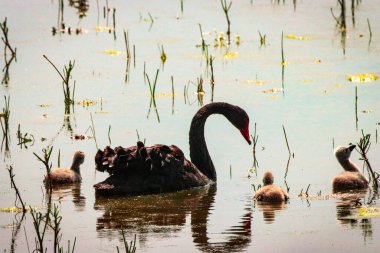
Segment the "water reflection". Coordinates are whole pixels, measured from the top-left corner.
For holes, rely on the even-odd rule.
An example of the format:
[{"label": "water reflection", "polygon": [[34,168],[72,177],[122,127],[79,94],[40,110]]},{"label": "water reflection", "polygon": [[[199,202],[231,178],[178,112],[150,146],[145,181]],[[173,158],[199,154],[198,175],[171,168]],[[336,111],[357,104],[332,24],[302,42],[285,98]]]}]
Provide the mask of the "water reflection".
[{"label": "water reflection", "polygon": [[88,0],[69,0],[69,6],[74,7],[76,10],[77,8],[77,14],[80,19],[81,19],[86,16],[86,14],[89,9],[89,4]]},{"label": "water reflection", "polygon": [[139,234],[140,245],[154,234],[158,234],[161,237],[172,237],[174,233],[181,232],[186,224],[186,219],[191,213],[191,230],[194,244],[201,250],[205,252],[238,252],[249,246],[251,242],[251,224],[252,216],[250,207],[245,209],[239,223],[222,232],[227,238],[222,242],[211,243],[209,235],[207,231],[209,216],[214,206],[216,191],[216,185],[188,190],[175,193],[119,198],[108,198],[97,196],[95,203],[94,209],[104,211],[103,215],[97,219],[97,230],[100,237],[112,237],[115,231],[119,231],[123,228],[127,234]]},{"label": "water reflection", "polygon": [[359,228],[362,232],[362,234],[365,240],[372,238],[372,226],[371,219],[365,218],[361,218],[358,214],[358,209],[362,204],[363,199],[366,195],[367,191],[362,191],[354,193],[348,193],[338,194],[339,199],[337,200],[336,207],[336,211],[337,219],[342,226],[353,229]]},{"label": "water reflection", "polygon": [[341,38],[341,46],[343,50],[343,54],[345,55],[346,39],[346,31],[347,33],[346,24],[346,7],[345,0],[338,0],[338,2],[340,10],[340,14],[337,18],[334,14],[332,8],[330,10],[336,22],[336,26],[338,27]]},{"label": "water reflection", "polygon": [[72,201],[76,209],[76,211],[84,211],[86,203],[86,199],[82,193],[81,192],[81,185],[80,183],[76,183],[74,184],[60,185],[56,185],[52,186],[52,198],[58,200],[58,201],[62,201],[68,198],[72,198]]},{"label": "water reflection", "polygon": [[263,212],[263,218],[266,224],[272,224],[275,220],[275,213],[281,210],[283,210],[287,208],[287,206],[285,202],[274,203],[262,202],[256,202],[256,204],[259,210]]}]

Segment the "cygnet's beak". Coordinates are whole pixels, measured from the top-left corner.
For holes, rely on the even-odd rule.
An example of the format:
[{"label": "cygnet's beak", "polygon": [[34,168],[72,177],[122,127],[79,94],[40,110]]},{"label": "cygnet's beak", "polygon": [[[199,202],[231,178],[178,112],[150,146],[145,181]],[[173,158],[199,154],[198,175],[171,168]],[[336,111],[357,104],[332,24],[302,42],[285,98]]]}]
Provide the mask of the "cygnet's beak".
[{"label": "cygnet's beak", "polygon": [[356,147],[356,145],[351,145],[348,147],[352,152]]}]

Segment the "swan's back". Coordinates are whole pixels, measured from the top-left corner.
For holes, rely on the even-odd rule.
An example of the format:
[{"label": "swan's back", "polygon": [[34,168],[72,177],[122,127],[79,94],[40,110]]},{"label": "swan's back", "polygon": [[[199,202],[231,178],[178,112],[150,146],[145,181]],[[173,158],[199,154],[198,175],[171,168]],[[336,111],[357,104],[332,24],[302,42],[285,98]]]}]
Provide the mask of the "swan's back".
[{"label": "swan's back", "polygon": [[281,188],[273,184],[274,180],[273,174],[271,172],[267,171],[266,173],[265,171],[263,178],[263,182],[264,186],[258,189],[255,194],[254,198],[258,201],[269,202],[280,202],[285,201],[290,198],[289,197],[287,193]]},{"label": "swan's back", "polygon": [[146,148],[142,142],[138,142],[137,146],[132,146],[127,148],[117,147],[114,149],[107,147],[103,151],[99,150],[96,155],[95,160],[97,171],[107,171],[111,176],[104,181],[94,185],[97,194],[106,195],[132,195],[171,192],[209,184],[210,180],[198,170],[195,165],[185,158],[181,149],[173,145],[169,146],[158,144]]},{"label": "swan's back", "polygon": [[[64,184],[80,182],[82,181],[81,175],[70,169],[66,168],[55,168],[57,169],[53,169],[50,173],[50,179],[52,184]],[[46,178],[45,176],[45,180],[46,182]]]},{"label": "swan's back", "polygon": [[254,198],[259,201],[270,202],[280,202],[285,201],[289,198],[287,194],[279,187],[275,185],[268,185],[261,187],[255,194]]},{"label": "swan's back", "polygon": [[364,189],[368,187],[368,182],[366,178],[359,172],[353,172],[345,171],[340,174],[334,178],[332,183],[334,191],[345,190]]}]

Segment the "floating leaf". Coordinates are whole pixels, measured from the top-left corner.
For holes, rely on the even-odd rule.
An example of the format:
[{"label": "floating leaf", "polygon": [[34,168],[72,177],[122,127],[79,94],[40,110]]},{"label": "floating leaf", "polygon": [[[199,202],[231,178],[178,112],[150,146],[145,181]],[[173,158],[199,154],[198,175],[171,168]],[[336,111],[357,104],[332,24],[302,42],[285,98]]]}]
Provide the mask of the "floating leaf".
[{"label": "floating leaf", "polygon": [[334,93],[330,90],[322,90],[320,91],[319,92],[319,93],[324,94],[329,94]]},{"label": "floating leaf", "polygon": [[262,85],[271,83],[271,81],[260,80],[256,79],[257,80],[246,80],[245,82],[248,84]]},{"label": "floating leaf", "polygon": [[348,80],[351,82],[355,82],[359,83],[370,82],[374,81],[378,79],[378,76],[374,74],[370,73],[360,73],[362,74],[350,75],[348,76]]},{"label": "floating leaf", "polygon": [[[0,212],[13,213],[19,213],[23,212],[23,211],[22,207],[8,207],[4,208],[0,208]],[[28,206],[25,207],[26,211],[35,210],[35,208],[31,208]]]},{"label": "floating leaf", "polygon": [[118,55],[124,53],[122,51],[112,50],[105,50],[103,51],[102,52],[102,53],[107,54],[114,55]]},{"label": "floating leaf", "polygon": [[271,89],[261,91],[264,93],[277,93],[282,92],[285,90],[281,88],[273,88]]},{"label": "floating leaf", "polygon": [[362,113],[368,114],[373,112],[373,110],[371,109],[365,109],[367,110],[362,110]]},{"label": "floating leaf", "polygon": [[235,59],[239,54],[238,52],[229,52],[225,54],[224,55],[224,59],[231,60],[231,59]]},{"label": "floating leaf", "polygon": [[358,208],[358,215],[361,217],[369,218],[374,217],[380,217],[380,208],[376,207],[373,207],[363,206]]},{"label": "floating leaf", "polygon": [[114,30],[112,27],[97,26],[94,28],[96,31],[106,31],[110,32]]},{"label": "floating leaf", "polygon": [[289,39],[302,40],[311,40],[312,38],[308,36],[301,36],[292,34],[288,34],[284,36]]},{"label": "floating leaf", "polygon": [[94,105],[98,103],[94,100],[86,99],[80,101],[76,103],[79,105],[81,105],[85,107],[93,106]]},{"label": "floating leaf", "polygon": [[48,104],[40,104],[37,106],[44,108],[51,106]]}]

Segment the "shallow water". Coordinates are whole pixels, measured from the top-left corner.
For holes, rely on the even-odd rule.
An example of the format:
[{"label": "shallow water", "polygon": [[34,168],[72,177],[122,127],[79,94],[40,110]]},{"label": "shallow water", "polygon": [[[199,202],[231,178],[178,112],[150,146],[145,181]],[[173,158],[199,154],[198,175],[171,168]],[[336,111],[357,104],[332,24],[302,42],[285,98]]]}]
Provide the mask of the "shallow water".
[{"label": "shallow water", "polygon": [[[109,8],[115,8],[116,32],[95,31],[96,26],[113,26],[112,9],[107,19],[102,16],[106,1],[91,1],[85,17],[78,18],[78,10],[65,3],[63,19],[67,27],[86,29],[82,34],[59,33],[53,36],[51,29],[59,24],[58,2],[54,1],[0,1],[0,22],[7,16],[10,43],[17,48],[17,61],[12,61],[9,67],[9,82],[0,85],[1,109],[4,105],[3,95],[10,96],[10,140],[9,151],[3,146],[1,153],[0,186],[1,208],[15,206],[15,193],[10,187],[7,167],[13,165],[16,183],[25,202],[42,212],[46,211],[46,197],[42,182],[44,170],[32,152],[42,155],[42,148],[53,144],[52,165],[57,166],[58,150],[61,155],[61,165],[69,166],[74,150],[82,150],[87,154],[82,169],[83,183],[53,190],[52,201],[59,206],[62,217],[62,246],[76,238],[76,251],[116,252],[116,246],[122,247],[121,229],[125,230],[128,241],[137,238],[137,252],[250,252],[254,250],[266,252],[374,252],[379,249],[380,219],[374,215],[366,217],[360,215],[360,205],[379,208],[378,197],[370,191],[363,194],[332,195],[331,179],[342,170],[333,154],[334,147],[357,142],[361,136],[361,130],[371,134],[372,145],[368,154],[372,166],[379,172],[380,162],[378,138],[380,111],[378,100],[380,96],[379,81],[358,84],[347,81],[347,75],[362,73],[380,74],[380,17],[377,11],[378,1],[362,0],[351,12],[351,1],[346,1],[346,35],[339,30],[329,8],[338,16],[340,11],[336,1],[234,1],[230,11],[232,38],[240,34],[241,44],[229,47],[230,57],[226,57],[226,48],[213,48],[215,35],[228,28],[219,1],[184,1],[184,10],[181,14],[180,1],[115,1],[108,1]],[[72,140],[74,134],[90,136],[91,114],[93,118],[98,146],[133,146],[139,137],[148,145],[157,143],[176,144],[189,156],[188,134],[191,118],[201,105],[212,101],[210,78],[201,48],[195,46],[201,43],[198,22],[202,25],[205,41],[210,44],[209,53],[215,57],[214,65],[215,85],[213,100],[229,102],[243,107],[251,118],[251,134],[256,123],[259,137],[256,152],[258,163],[257,174],[251,169],[253,163],[252,146],[248,146],[238,132],[219,116],[213,116],[206,124],[206,140],[218,174],[217,186],[161,195],[121,198],[96,198],[92,185],[107,178],[106,174],[95,172],[93,158],[97,150],[94,139]],[[34,249],[34,233],[31,214],[27,213],[12,245],[13,222],[21,218],[21,214],[0,212],[0,250],[23,252]],[[261,182],[261,176],[265,170],[271,170],[278,185],[289,190],[290,200],[287,204],[271,206],[259,205],[252,201],[254,190]],[[44,53],[60,70],[72,60],[76,60],[71,81],[76,81],[75,100],[94,99],[97,105],[85,107],[77,104],[69,116],[65,115],[61,78],[43,57]],[[125,51],[123,30],[128,30],[131,45],[135,45],[137,59],[131,61],[126,82],[127,62],[125,53],[117,55],[104,54],[104,50]],[[148,115],[150,100],[149,88],[144,82],[144,62],[150,79],[159,71],[156,94],[158,118],[153,107]],[[308,36],[311,40],[284,39],[284,56],[287,63],[282,70],[281,59],[281,31],[286,35]],[[33,135],[35,141],[24,146],[19,145],[16,136],[18,123],[23,134]],[[205,96],[198,100],[195,83],[201,75],[204,80]],[[295,155],[289,159],[282,126],[285,127],[291,151]],[[163,45],[167,58],[165,65],[161,63],[158,45]],[[46,246],[52,250],[52,233],[49,229]],[[297,196],[310,185],[308,199]],[[261,46],[258,31],[266,35],[266,45]],[[352,160],[361,167],[358,153],[353,151]],[[357,121],[355,111],[355,86],[358,90]],[[0,67],[4,67],[3,47],[0,48]],[[171,97],[171,75],[174,81],[175,96]],[[184,89],[190,81],[188,95],[184,98]],[[262,92],[282,88],[279,93]],[[370,38],[367,18],[370,22],[372,33]],[[149,12],[154,19],[153,25],[149,20]]]}]

